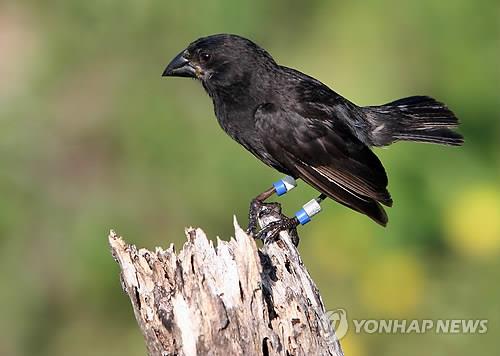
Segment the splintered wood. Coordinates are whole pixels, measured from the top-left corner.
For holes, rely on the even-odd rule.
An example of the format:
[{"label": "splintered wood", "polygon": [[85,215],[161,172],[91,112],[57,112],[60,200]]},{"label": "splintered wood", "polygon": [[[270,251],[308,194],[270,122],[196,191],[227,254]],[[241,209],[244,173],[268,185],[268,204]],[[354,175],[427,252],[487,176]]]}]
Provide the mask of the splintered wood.
[{"label": "splintered wood", "polygon": [[254,240],[241,229],[235,220],[235,237],[228,241],[217,240],[216,247],[200,228],[186,230],[187,240],[180,252],[176,253],[173,244],[166,251],[158,247],[154,252],[129,245],[112,230],[109,236],[109,241],[114,257],[120,265],[122,286],[130,298],[136,318],[145,338],[149,355],[225,355],[343,355],[342,351],[322,302],[319,292],[303,264],[299,254],[287,233],[281,232],[280,239],[258,249]]}]

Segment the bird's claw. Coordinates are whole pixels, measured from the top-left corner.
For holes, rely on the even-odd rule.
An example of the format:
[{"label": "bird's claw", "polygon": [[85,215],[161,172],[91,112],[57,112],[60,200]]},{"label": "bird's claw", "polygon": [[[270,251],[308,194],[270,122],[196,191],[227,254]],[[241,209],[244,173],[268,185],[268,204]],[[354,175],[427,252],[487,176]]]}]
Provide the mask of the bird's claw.
[{"label": "bird's claw", "polygon": [[[296,247],[298,245],[299,239],[296,228],[299,224],[297,217],[289,218],[282,214],[280,204],[275,202],[265,203],[259,200],[255,199],[250,203],[249,218],[249,224],[247,229],[247,233],[257,239],[261,240],[265,243],[275,242],[278,238],[281,231],[288,231],[292,241]],[[267,216],[272,216],[278,219],[278,220],[272,222],[263,228],[259,230],[259,220]]]},{"label": "bird's claw", "polygon": [[279,203],[275,202],[272,202],[268,203],[262,203],[262,204],[258,213],[258,217],[261,218],[271,215],[276,215],[282,217],[284,216],[281,213],[281,206]]},{"label": "bird's claw", "polygon": [[258,230],[258,222],[259,212],[261,208],[263,203],[259,200],[257,199],[253,199],[250,204],[248,218],[249,216],[249,223],[246,231],[248,235],[254,236],[257,234]]},{"label": "bird's claw", "polygon": [[250,235],[255,237],[259,231],[259,224],[258,220],[263,217],[270,215],[275,214],[281,217],[281,207],[279,203],[272,202],[270,203],[265,203],[255,198],[250,204],[249,215],[249,223],[246,232]]},{"label": "bird's claw", "polygon": [[277,241],[278,238],[281,231],[288,231],[293,242],[296,247],[299,241],[298,235],[296,229],[299,224],[298,218],[289,218],[283,215],[280,220],[269,223],[266,227],[262,228],[255,236],[255,238],[260,239],[265,243],[271,243]]}]

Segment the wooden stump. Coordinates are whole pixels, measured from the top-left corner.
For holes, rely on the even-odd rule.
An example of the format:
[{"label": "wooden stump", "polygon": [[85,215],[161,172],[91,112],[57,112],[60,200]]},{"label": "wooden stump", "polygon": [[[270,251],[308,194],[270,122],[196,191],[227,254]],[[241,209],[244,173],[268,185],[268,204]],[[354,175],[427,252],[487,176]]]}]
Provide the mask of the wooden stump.
[{"label": "wooden stump", "polygon": [[[113,256],[120,265],[122,286],[130,298],[136,318],[145,338],[148,351],[150,355],[297,355],[343,355],[317,288],[303,264],[299,254],[288,233],[282,232],[278,241],[266,244],[259,250],[254,240],[241,229],[235,219],[235,237],[228,241],[217,240],[216,246],[209,240],[201,229],[186,229],[187,241],[180,252],[176,253],[173,244],[167,250],[157,247],[155,252],[129,245],[113,231],[108,235]],[[263,217],[261,226],[277,219],[277,215]]]}]

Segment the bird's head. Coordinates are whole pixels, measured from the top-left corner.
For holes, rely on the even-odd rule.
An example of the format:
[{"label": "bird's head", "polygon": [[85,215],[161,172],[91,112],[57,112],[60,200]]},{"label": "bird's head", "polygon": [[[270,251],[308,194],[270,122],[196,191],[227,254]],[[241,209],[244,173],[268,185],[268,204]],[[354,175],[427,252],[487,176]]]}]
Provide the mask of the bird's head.
[{"label": "bird's head", "polygon": [[211,87],[226,86],[238,84],[248,79],[250,74],[258,73],[263,68],[268,68],[276,66],[276,64],[270,55],[264,50],[251,41],[237,35],[221,34],[201,38],[191,43],[186,49],[182,51],[171,61],[163,72],[163,76],[189,77],[199,79],[205,87]]}]

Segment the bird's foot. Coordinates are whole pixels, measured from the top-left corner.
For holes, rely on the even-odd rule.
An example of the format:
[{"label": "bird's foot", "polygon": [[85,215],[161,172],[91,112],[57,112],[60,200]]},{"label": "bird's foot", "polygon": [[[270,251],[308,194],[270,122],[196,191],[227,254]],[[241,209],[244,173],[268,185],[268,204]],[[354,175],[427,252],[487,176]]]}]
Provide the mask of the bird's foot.
[{"label": "bird's foot", "polygon": [[291,218],[281,215],[280,220],[274,221],[270,223],[265,227],[260,230],[254,237],[260,239],[265,243],[269,243],[277,241],[278,238],[281,231],[288,231],[292,241],[295,246],[298,246],[299,239],[296,227],[300,224],[298,219],[295,217]]},{"label": "bird's foot", "polygon": [[248,216],[249,220],[249,223],[246,231],[248,235],[254,236],[257,234],[258,228],[258,214],[263,203],[259,200],[255,199],[253,199],[250,204]]},{"label": "bird's foot", "polygon": [[[249,224],[246,232],[253,237],[261,240],[265,243],[275,242],[278,238],[281,231],[288,231],[292,241],[295,246],[298,246],[299,240],[298,234],[296,228],[300,223],[296,217],[290,218],[282,214],[281,204],[275,202],[265,203],[257,199],[253,199],[250,205],[249,214]],[[267,226],[259,230],[259,219],[261,220],[273,219]]]},{"label": "bird's foot", "polygon": [[265,203],[257,199],[253,199],[250,204],[249,215],[249,222],[248,227],[246,233],[252,236],[256,237],[259,231],[259,219],[265,216],[274,215],[272,216],[277,216],[281,219],[282,217],[280,204],[275,202]]}]

